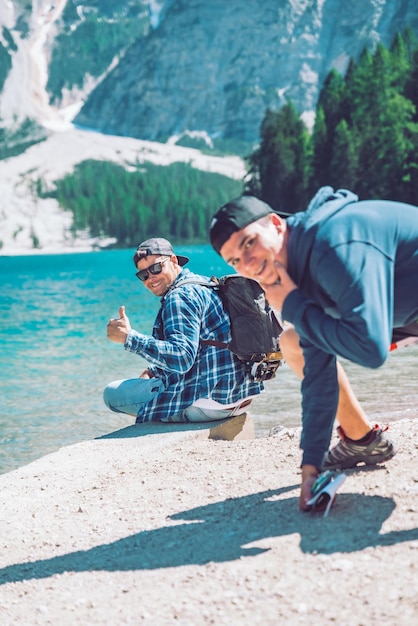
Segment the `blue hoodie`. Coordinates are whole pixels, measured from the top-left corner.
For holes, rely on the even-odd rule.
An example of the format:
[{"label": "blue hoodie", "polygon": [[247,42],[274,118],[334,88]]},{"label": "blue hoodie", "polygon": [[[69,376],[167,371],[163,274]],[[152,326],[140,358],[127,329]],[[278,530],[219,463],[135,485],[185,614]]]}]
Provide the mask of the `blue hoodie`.
[{"label": "blue hoodie", "polygon": [[288,256],[288,273],[299,287],[285,299],[282,312],[283,319],[292,323],[298,332],[305,359],[304,378],[302,384],[302,435],[303,463],[321,467],[323,456],[329,445],[338,402],[336,359],[338,355],[363,366],[375,368],[381,365],[387,357],[394,327],[401,327],[418,320],[418,206],[380,200],[358,201],[358,197],[346,189],[335,191],[329,186],[319,190],[305,212],[297,213],[287,219],[289,231]]}]

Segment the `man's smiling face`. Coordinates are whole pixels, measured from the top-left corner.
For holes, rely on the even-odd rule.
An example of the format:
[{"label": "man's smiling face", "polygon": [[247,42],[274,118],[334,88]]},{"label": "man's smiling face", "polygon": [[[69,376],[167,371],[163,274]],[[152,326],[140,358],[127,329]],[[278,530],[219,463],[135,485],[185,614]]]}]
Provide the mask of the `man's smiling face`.
[{"label": "man's smiling face", "polygon": [[221,248],[220,252],[223,259],[241,275],[258,281],[263,285],[273,284],[277,278],[277,270],[275,266],[275,261],[279,261],[286,267],[286,253],[283,245],[286,228],[286,222],[275,214],[270,214],[233,233]]},{"label": "man's smiling face", "polygon": [[178,275],[181,269],[175,256],[169,257],[163,257],[160,255],[148,255],[137,262],[137,270],[146,270],[155,264],[161,262],[161,272],[157,274],[153,274],[148,271],[148,276],[143,283],[154,295],[161,297],[166,293]]}]

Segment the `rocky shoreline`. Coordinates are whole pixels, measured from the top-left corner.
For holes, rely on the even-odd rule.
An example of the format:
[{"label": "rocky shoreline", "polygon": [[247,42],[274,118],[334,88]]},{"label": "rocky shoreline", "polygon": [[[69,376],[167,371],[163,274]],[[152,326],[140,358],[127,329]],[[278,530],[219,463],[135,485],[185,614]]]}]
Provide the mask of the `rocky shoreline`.
[{"label": "rocky shoreline", "polygon": [[1,494],[0,619],[3,626],[61,624],[111,625],[115,624],[202,625],[292,624],[408,626],[418,621],[418,594],[415,583],[418,566],[418,419],[393,422],[389,428],[398,451],[393,459],[375,470],[363,469],[349,472],[329,516],[297,511],[300,452],[298,448],[300,429],[282,430],[274,437],[246,439],[244,416],[212,427],[156,424],[132,426],[95,440],[69,446],[0,477]]}]

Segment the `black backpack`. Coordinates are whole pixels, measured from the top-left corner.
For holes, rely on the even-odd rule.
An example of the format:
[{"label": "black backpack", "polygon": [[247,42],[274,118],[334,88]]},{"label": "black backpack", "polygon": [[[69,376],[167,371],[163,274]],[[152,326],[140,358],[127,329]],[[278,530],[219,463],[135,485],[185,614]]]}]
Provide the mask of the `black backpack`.
[{"label": "black backpack", "polygon": [[229,350],[235,354],[239,360],[243,362],[247,372],[253,380],[258,381],[268,380],[274,377],[277,369],[282,363],[283,358],[279,348],[279,337],[282,329],[273,311],[267,301],[263,289],[256,281],[236,275],[228,275],[218,278],[212,276],[209,282],[200,281],[193,278],[183,280],[176,284],[176,288],[186,284],[199,284],[217,290],[222,300],[230,319],[231,329],[231,341],[227,343],[209,340],[201,340],[201,344],[210,345]]}]

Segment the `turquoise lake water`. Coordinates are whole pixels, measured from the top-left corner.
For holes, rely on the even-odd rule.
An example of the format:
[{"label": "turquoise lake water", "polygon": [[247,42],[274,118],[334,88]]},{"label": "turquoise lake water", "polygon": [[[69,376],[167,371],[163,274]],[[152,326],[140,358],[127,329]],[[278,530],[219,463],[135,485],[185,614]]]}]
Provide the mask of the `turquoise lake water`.
[{"label": "turquoise lake water", "polygon": [[[0,257],[0,473],[12,470],[63,446],[100,436],[132,424],[132,418],[110,412],[102,403],[102,389],[111,380],[138,375],[145,368],[145,360],[124,351],[122,346],[106,340],[106,326],[109,318],[118,316],[119,305],[124,305],[133,327],[142,332],[150,332],[160,301],[145,289],[135,277],[131,249],[76,254]],[[414,346],[395,352],[380,370],[367,370],[345,363],[355,391],[371,417],[377,421],[417,417],[418,387],[417,381],[418,347]],[[290,427],[300,425],[299,381],[285,365],[279,371],[275,379],[266,383],[266,392],[254,401],[251,410],[256,436],[267,435],[271,427],[280,424]],[[199,273],[220,275],[231,272],[210,246],[184,246],[176,249],[191,258],[190,268]]]}]

